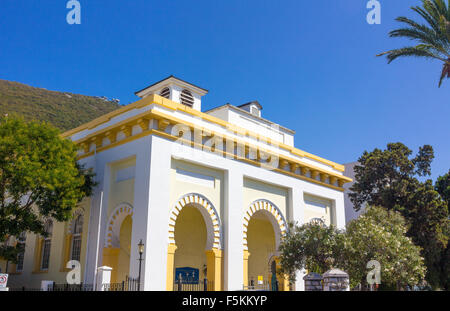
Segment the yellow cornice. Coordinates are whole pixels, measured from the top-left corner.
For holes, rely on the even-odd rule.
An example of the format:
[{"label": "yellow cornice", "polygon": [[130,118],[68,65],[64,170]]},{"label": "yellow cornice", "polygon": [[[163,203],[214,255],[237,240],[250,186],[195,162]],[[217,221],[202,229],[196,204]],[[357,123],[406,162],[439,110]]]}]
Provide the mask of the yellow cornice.
[{"label": "yellow cornice", "polygon": [[[172,101],[155,94],[153,94],[145,98],[116,110],[94,120],[62,134],[61,137],[67,137],[86,129],[92,129],[104,123],[108,122],[111,118],[131,110],[141,108],[152,104],[156,104],[175,111],[179,110],[202,119],[221,126],[227,129],[235,132],[241,135],[250,137],[268,143],[275,143],[271,139],[254,132],[245,129],[208,114],[198,111],[187,106]],[[281,143],[275,142],[277,146],[290,152],[295,155],[311,159],[330,166],[339,171],[343,172],[346,168],[342,165],[306,152],[297,148]],[[131,119],[129,119],[108,127],[109,130],[115,128],[120,124],[126,124]],[[181,123],[187,123],[183,119]],[[140,116],[145,115],[145,113],[138,115]],[[94,134],[88,136],[95,136],[95,132]]]},{"label": "yellow cornice", "polygon": [[[271,169],[274,171],[300,179],[311,182],[337,190],[343,191],[342,184],[352,181],[352,179],[305,163],[299,162],[295,159],[271,152],[265,150],[261,151],[277,156],[282,160],[286,160],[290,164],[295,163],[300,167],[306,167],[308,171],[314,172],[315,176],[321,173],[330,176],[330,180],[335,179],[340,184],[338,186],[322,181],[293,172],[284,170],[279,168]],[[181,138],[156,129],[149,129],[138,134],[126,138],[111,144],[101,147],[96,150],[97,153],[122,145],[149,135],[157,135],[168,139],[181,141],[187,145],[194,146],[200,148],[204,145]],[[239,156],[236,154],[231,154],[223,150],[221,154],[249,164],[264,168],[265,164],[254,160]],[[165,114],[151,110],[146,112],[147,116],[160,117],[167,114]],[[79,160],[94,155],[94,150],[79,156]],[[251,148],[258,148],[255,146],[251,145],[246,142],[241,142]],[[142,114],[134,117],[134,119],[138,119],[142,118]],[[176,118],[170,117],[174,123],[178,123]],[[91,138],[87,137],[80,141],[88,140]],[[184,123],[190,127],[196,126],[192,124],[189,125]],[[134,121],[126,120],[130,122]],[[97,135],[101,135],[99,132]]]}]

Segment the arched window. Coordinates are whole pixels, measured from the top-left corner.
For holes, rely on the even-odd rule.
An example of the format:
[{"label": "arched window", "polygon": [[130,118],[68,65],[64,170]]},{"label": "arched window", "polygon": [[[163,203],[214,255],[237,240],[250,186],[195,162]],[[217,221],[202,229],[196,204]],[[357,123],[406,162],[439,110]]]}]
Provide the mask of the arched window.
[{"label": "arched window", "polygon": [[170,89],[166,87],[167,88],[165,88],[160,92],[160,96],[164,97],[165,98],[169,99],[170,95]]},{"label": "arched window", "polygon": [[19,272],[23,270],[24,257],[26,240],[26,232],[22,232],[24,233],[21,233],[17,241],[17,246],[21,247],[22,249],[22,250],[18,255],[17,260],[16,271]]},{"label": "arched window", "polygon": [[184,89],[181,93],[180,97],[181,103],[190,107],[192,107],[194,103],[194,99],[192,93],[188,90]]},{"label": "arched window", "polygon": [[47,234],[43,241],[42,251],[41,266],[41,270],[48,270],[49,266],[50,251],[51,247],[51,242],[53,226],[53,222],[52,220],[48,220],[45,224],[45,231]]},{"label": "arched window", "polygon": [[81,238],[83,227],[83,215],[78,215],[74,222],[73,227],[72,237],[71,248],[71,260],[75,260],[80,261],[81,249],[81,244],[82,240]]}]

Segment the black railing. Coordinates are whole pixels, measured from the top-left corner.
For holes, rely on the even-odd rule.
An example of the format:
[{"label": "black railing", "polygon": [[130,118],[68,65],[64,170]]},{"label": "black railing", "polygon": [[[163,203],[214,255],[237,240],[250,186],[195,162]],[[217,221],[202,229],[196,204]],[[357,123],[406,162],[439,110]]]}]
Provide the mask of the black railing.
[{"label": "black railing", "polygon": [[[58,284],[54,283],[49,285],[47,291],[55,291],[59,292],[66,291],[75,291],[75,292],[100,290],[107,291],[138,291],[138,283],[137,279],[126,277],[125,281],[118,283],[103,284],[103,287],[94,289],[94,284],[83,284],[85,283],[77,284]],[[44,291],[40,288],[31,288],[23,286],[24,287],[19,287],[9,288],[9,291]]]},{"label": "black railing", "polygon": [[76,291],[74,292],[83,291],[91,291],[95,290],[93,284],[87,284],[81,283],[79,284],[57,284],[49,285],[48,290],[49,291]]},{"label": "black railing", "polygon": [[41,291],[41,288],[31,288],[23,286],[21,287],[9,287],[9,289],[8,290],[12,292],[16,292],[21,291],[25,292],[26,291]]},{"label": "black railing", "polygon": [[103,290],[106,291],[138,291],[138,280],[133,278],[129,278],[128,275],[125,280],[120,283],[115,283],[103,284]]},{"label": "black railing", "polygon": [[214,281],[208,281],[206,278],[202,281],[194,282],[188,282],[181,280],[183,279],[178,279],[174,284],[174,291],[214,291]]}]

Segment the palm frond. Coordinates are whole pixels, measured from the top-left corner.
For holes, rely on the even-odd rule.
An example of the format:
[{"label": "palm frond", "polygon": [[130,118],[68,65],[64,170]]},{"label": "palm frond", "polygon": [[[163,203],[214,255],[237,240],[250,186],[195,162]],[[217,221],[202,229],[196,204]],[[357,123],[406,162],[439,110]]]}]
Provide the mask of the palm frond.
[{"label": "palm frond", "polygon": [[423,8],[417,6],[415,7],[410,8],[421,16],[423,18],[424,18],[427,23],[432,27],[434,31],[438,32],[440,31],[440,27],[438,22],[426,12]]},{"label": "palm frond", "polygon": [[445,77],[450,78],[450,59],[444,64],[443,68],[439,82],[439,86],[440,88]]},{"label": "palm frond", "polygon": [[410,8],[426,21],[426,24],[422,24],[406,17],[400,16],[395,20],[408,26],[407,27],[396,29],[389,33],[389,37],[401,37],[416,41],[421,44],[391,50],[377,55],[378,56],[386,56],[389,63],[400,57],[421,57],[431,59],[441,60],[444,64],[439,83],[440,87],[445,77],[450,78],[450,0],[422,0],[422,6],[414,6]]},{"label": "palm frond", "polygon": [[381,56],[386,55],[389,63],[398,58],[403,56],[410,57],[422,57],[443,60],[440,56],[435,53],[433,53],[430,49],[423,45],[418,45],[420,46],[410,47],[406,47],[398,49],[391,50],[377,55],[377,56]]},{"label": "palm frond", "polygon": [[[412,28],[406,28],[411,30],[411,36],[410,36],[404,32],[396,30],[390,32],[389,35],[392,37],[407,37],[411,39],[417,39],[422,41],[422,43],[428,44],[432,44],[441,46],[442,53],[449,55],[450,53],[450,42],[447,38],[446,33],[442,31],[441,32],[442,28],[439,24],[439,31],[437,32],[430,28],[425,25],[419,24],[412,20],[405,17],[399,17],[395,20],[408,24]],[[400,30],[406,29],[404,27]],[[405,35],[402,34],[405,33]]]}]

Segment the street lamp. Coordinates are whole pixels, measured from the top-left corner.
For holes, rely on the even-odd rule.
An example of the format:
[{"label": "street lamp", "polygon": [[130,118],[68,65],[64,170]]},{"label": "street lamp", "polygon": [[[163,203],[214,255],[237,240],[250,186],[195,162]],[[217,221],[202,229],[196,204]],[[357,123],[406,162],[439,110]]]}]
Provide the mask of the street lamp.
[{"label": "street lamp", "polygon": [[141,281],[140,283],[141,277],[141,271],[142,255],[144,251],[144,244],[142,240],[143,239],[141,239],[138,245],[139,259],[139,268],[138,285],[138,291],[140,291],[140,289]]}]

